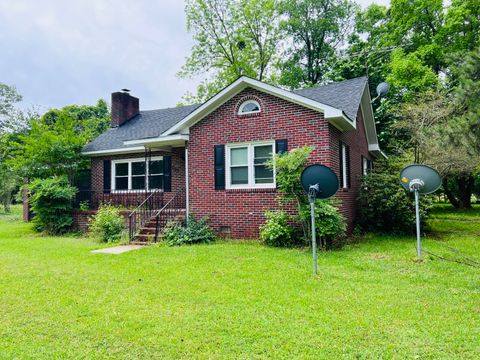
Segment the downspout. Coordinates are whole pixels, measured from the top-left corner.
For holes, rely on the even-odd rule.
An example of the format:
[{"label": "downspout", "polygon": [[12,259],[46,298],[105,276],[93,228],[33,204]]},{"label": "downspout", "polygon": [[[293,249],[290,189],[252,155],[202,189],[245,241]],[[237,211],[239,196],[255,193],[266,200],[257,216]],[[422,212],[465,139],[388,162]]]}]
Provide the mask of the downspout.
[{"label": "downspout", "polygon": [[186,207],[186,221],[188,224],[189,210],[189,175],[188,156],[188,143],[186,143],[185,150],[185,187]]}]

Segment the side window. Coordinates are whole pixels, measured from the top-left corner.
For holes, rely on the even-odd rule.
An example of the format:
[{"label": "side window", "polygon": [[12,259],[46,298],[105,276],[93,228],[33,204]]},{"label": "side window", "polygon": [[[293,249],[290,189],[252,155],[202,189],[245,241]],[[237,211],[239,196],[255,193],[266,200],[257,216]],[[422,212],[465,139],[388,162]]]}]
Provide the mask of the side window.
[{"label": "side window", "polygon": [[341,141],[339,146],[340,152],[340,163],[339,161],[340,167],[340,187],[346,189],[347,189],[351,187],[350,180],[350,153],[349,146],[345,144]]}]

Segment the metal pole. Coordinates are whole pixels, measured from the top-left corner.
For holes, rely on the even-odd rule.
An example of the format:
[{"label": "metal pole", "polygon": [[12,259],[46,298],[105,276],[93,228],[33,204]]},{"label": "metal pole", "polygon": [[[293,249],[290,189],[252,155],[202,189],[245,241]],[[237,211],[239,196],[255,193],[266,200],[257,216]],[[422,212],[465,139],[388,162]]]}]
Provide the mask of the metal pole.
[{"label": "metal pole", "polygon": [[313,272],[315,276],[317,273],[317,260],[316,239],[315,218],[315,208],[314,204],[315,198],[311,197],[310,201],[311,213],[311,221],[312,239],[312,243],[313,263]]},{"label": "metal pole", "polygon": [[421,244],[420,225],[420,220],[419,201],[419,193],[418,189],[414,189],[415,197],[415,201],[416,221],[416,226],[417,246],[417,254],[419,259],[421,259]]}]

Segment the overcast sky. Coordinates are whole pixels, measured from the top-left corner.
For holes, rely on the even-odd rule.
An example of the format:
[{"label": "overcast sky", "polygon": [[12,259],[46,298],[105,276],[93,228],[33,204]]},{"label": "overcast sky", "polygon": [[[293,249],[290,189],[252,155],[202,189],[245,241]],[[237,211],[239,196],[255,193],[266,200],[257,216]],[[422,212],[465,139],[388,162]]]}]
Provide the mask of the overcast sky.
[{"label": "overcast sky", "polygon": [[[53,107],[60,107],[70,104],[94,104],[99,97],[109,101],[110,93],[125,87],[132,90],[132,94],[140,98],[140,109],[151,109],[175,106],[186,91],[194,91],[199,80],[178,79],[175,75],[188,55],[192,46],[191,35],[187,33],[183,1],[179,0],[68,0],[0,0],[0,82],[15,86],[24,97],[24,106],[37,105],[43,110]],[[357,0],[363,7],[373,2],[386,5],[390,0]]]}]

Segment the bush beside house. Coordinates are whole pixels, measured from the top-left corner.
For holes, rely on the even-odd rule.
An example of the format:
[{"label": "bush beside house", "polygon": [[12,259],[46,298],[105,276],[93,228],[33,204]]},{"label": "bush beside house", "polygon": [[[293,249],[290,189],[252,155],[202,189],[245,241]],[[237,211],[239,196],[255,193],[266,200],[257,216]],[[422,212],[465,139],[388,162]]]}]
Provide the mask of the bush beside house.
[{"label": "bush beside house", "polygon": [[77,191],[77,189],[69,184],[67,176],[54,176],[46,179],[37,179],[31,182],[30,187],[30,202],[32,210],[34,214],[33,222],[37,230],[50,234],[56,234],[63,233],[69,230],[73,222],[72,211],[72,201]]},{"label": "bush beside house", "polygon": [[94,238],[107,243],[119,241],[120,240],[125,229],[124,217],[120,214],[120,210],[116,207],[110,204],[102,204],[95,215],[90,218],[89,225],[90,235]]},{"label": "bush beside house", "polygon": [[[375,170],[363,177],[359,198],[360,213],[359,224],[363,231],[370,231],[386,233],[410,233],[414,232],[416,219],[415,214],[415,207],[412,195],[404,190],[400,185],[399,180],[400,167],[391,161],[378,164]],[[421,222],[425,225],[432,202],[431,197],[425,195],[420,203]]]},{"label": "bush beside house", "polygon": [[[261,228],[261,239],[265,244],[275,246],[303,246],[309,244],[310,228],[310,207],[307,196],[299,181],[301,174],[307,163],[313,147],[305,146],[301,148],[292,149],[289,153],[277,154],[269,164],[270,168],[275,169],[280,204],[295,204],[296,214],[290,215],[283,211],[269,211],[265,212],[266,222]],[[316,212],[316,233],[324,247],[331,246],[334,240],[344,236],[346,228],[345,220],[332,201],[317,199],[315,204]],[[302,230],[303,234],[299,234],[298,227]]]}]

